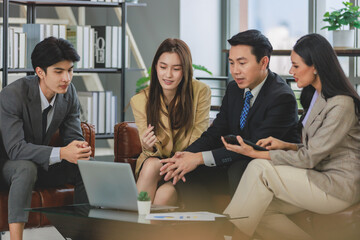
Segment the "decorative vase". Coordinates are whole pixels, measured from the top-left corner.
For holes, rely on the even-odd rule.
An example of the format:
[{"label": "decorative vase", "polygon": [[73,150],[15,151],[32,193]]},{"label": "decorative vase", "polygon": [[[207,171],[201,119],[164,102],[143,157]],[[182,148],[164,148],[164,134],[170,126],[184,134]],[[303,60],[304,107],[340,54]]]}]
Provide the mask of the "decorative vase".
[{"label": "decorative vase", "polygon": [[336,48],[354,48],[355,32],[354,30],[334,30],[333,33],[333,47]]},{"label": "decorative vase", "polygon": [[139,215],[145,215],[150,214],[151,202],[152,201],[137,201],[138,211]]}]

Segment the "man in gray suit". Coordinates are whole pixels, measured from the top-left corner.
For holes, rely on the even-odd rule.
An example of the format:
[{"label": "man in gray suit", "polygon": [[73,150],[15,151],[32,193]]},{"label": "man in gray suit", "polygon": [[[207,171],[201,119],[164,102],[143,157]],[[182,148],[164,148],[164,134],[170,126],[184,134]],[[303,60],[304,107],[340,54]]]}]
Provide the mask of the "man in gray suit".
[{"label": "man in gray suit", "polygon": [[[87,197],[77,165],[79,159],[88,160],[91,154],[91,147],[84,140],[81,129],[79,115],[79,103],[75,89],[71,82],[73,75],[73,64],[81,59],[71,44],[66,40],[50,37],[37,44],[32,53],[31,59],[36,75],[22,78],[4,88],[0,93],[0,159],[2,176],[6,183],[10,187],[8,205],[8,219],[11,239],[21,239],[25,223],[28,219],[28,213],[23,209],[30,207],[32,190],[35,184],[41,186],[58,186],[67,183],[75,183],[75,190],[74,203],[88,202]],[[52,135],[58,130],[63,141],[64,147],[48,147]]]}]

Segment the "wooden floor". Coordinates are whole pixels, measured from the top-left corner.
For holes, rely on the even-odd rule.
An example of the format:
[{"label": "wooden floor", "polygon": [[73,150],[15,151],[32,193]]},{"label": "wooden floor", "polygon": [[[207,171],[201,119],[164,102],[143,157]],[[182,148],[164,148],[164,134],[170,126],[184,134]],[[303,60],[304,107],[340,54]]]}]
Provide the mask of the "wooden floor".
[{"label": "wooden floor", "polygon": [[[56,229],[57,228],[51,227],[44,227],[42,228],[31,229],[27,229],[24,231],[24,235],[23,240],[64,240],[64,239]],[[3,234],[1,240],[10,240],[10,236],[9,232],[5,232],[4,236]]]}]

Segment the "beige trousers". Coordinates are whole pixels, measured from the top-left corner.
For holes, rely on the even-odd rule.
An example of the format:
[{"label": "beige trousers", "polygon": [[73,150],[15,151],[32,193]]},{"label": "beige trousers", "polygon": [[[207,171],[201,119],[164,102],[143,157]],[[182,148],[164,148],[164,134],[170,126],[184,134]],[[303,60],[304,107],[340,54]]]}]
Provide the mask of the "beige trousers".
[{"label": "beige trousers", "polygon": [[307,170],[285,165],[273,165],[271,161],[262,159],[254,159],[249,164],[239,184],[234,196],[224,212],[225,214],[229,214],[231,218],[237,218],[247,216],[249,218],[231,220],[241,231],[250,236],[254,235],[255,229],[264,239],[311,239],[309,235],[291,221],[286,215],[302,211],[307,210],[322,214],[328,214],[338,212],[348,207],[352,204],[341,200],[327,194],[310,181],[307,176]]}]

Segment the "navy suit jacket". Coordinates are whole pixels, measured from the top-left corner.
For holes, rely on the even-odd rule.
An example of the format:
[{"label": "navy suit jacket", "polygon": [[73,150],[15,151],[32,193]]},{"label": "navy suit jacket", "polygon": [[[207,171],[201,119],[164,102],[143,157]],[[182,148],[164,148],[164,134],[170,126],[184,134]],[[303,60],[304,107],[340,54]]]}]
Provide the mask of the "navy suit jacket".
[{"label": "navy suit jacket", "polygon": [[39,78],[36,76],[28,76],[18,80],[4,88],[0,93],[0,157],[2,161],[13,160],[27,160],[32,161],[46,170],[48,169],[50,155],[53,148],[46,145],[48,145],[54,133],[58,130],[65,146],[74,140],[84,140],[82,134],[79,116],[79,103],[75,88],[71,83],[66,94],[58,94],[54,104],[54,113],[52,121],[46,133],[44,140],[42,138],[42,115],[39,84]]},{"label": "navy suit jacket", "polygon": [[229,83],[218,114],[210,127],[203,133],[201,137],[188,147],[185,151],[196,152],[207,151],[211,150],[217,166],[227,165],[236,160],[249,158],[225,149],[221,140],[221,136],[232,134],[239,135],[246,139],[255,143],[260,139],[271,136],[288,142],[299,143],[300,139],[297,129],[298,116],[297,103],[293,92],[283,79],[269,70],[269,74],[252,107],[250,108],[246,124],[243,130],[240,130],[240,117],[244,103],[244,89],[240,89],[235,81]]}]

